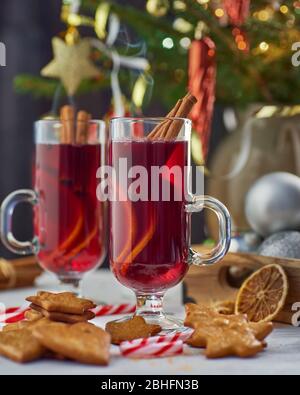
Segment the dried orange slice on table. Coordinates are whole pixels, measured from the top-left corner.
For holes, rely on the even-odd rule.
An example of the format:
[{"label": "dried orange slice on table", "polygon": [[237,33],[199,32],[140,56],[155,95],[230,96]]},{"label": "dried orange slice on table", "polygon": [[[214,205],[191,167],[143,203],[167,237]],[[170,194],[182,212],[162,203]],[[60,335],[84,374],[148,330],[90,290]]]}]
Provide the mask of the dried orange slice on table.
[{"label": "dried orange slice on table", "polygon": [[242,286],[238,294],[235,307],[235,314],[247,314],[248,318],[251,322],[265,322],[272,321],[277,316],[284,306],[288,292],[288,280],[285,272],[281,266],[273,264],[262,268],[249,277]]}]

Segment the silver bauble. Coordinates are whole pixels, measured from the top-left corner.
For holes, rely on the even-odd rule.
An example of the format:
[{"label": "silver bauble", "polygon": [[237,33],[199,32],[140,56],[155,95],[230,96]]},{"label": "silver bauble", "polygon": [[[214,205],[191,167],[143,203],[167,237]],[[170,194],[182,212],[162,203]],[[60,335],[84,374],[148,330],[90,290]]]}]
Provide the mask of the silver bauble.
[{"label": "silver bauble", "polygon": [[266,239],[261,245],[258,251],[259,256],[260,255],[272,257],[278,257],[296,259],[300,259],[300,232],[290,231],[286,231],[284,232],[280,232],[273,235]]},{"label": "silver bauble", "polygon": [[254,231],[260,235],[266,237],[274,233],[285,230],[300,230],[300,178],[290,173],[280,172],[267,174],[256,181],[249,191],[246,197],[245,210],[248,222]]}]

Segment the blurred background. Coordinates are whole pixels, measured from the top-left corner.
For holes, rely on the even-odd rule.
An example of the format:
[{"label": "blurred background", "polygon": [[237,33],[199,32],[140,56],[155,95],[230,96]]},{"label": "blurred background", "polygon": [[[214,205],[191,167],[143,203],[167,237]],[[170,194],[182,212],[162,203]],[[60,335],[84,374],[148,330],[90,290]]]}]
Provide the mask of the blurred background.
[{"label": "blurred background", "polygon": [[[56,116],[62,103],[75,103],[78,108],[85,108],[96,118],[108,118],[117,115],[164,115],[188,89],[198,98],[199,104],[192,114],[194,128],[192,146],[194,165],[203,165],[206,177],[206,192],[218,198],[228,206],[233,218],[233,233],[235,250],[255,250],[262,240],[280,231],[294,231],[299,229],[299,178],[291,180],[286,174],[300,175],[299,102],[300,73],[297,64],[292,64],[293,45],[299,41],[300,1],[200,0],[149,0],[145,1],[57,0],[2,0],[0,16],[0,41],[6,45],[6,67],[0,67],[0,177],[0,202],[15,189],[31,187],[33,159],[33,124],[37,119]],[[76,82],[65,79],[70,71],[64,53],[53,54],[52,41],[55,37],[74,49],[74,54],[80,61],[83,54],[75,47],[87,37],[90,41],[90,53],[87,61],[99,71],[91,78],[88,68],[75,70]],[[193,241],[212,243],[219,237],[213,217],[200,215],[194,222]],[[32,236],[31,212],[28,207],[19,207],[14,218],[16,237],[24,241]],[[46,67],[54,58],[65,66],[61,69]],[[266,180],[257,186],[256,182],[267,174],[275,174],[275,178]],[[0,244],[0,255],[5,257],[13,256]],[[258,188],[248,202],[246,198],[254,185]],[[130,61],[119,64],[120,55]],[[273,217],[274,206],[278,213]]]},{"label": "blurred background", "polygon": [[[17,189],[31,187],[33,152],[33,123],[43,114],[49,111],[51,104],[51,99],[39,98],[38,100],[30,95],[19,95],[14,88],[14,78],[21,73],[30,73],[38,75],[41,69],[51,58],[52,53],[51,44],[51,39],[62,27],[59,16],[61,4],[59,0],[44,2],[36,0],[30,0],[25,2],[17,0],[1,2],[0,25],[0,41],[6,44],[6,67],[0,67],[0,109],[1,114],[0,129],[0,154],[3,161],[0,171],[0,197],[1,201],[11,192]],[[15,222],[16,236],[23,240],[31,236],[31,214],[27,207],[21,207],[16,211]],[[1,244],[1,256],[12,256]]]}]

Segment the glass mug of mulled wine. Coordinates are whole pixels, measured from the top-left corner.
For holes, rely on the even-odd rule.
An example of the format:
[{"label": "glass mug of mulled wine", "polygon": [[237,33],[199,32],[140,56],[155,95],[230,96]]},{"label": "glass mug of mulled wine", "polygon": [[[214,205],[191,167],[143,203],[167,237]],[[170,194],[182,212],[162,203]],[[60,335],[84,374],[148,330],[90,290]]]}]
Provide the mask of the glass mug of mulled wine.
[{"label": "glass mug of mulled wine", "polygon": [[[191,194],[190,169],[190,141],[192,125],[190,120],[181,118],[143,119],[117,118],[111,121],[110,127],[109,162],[114,175],[111,179],[111,192],[109,206],[110,240],[110,263],[112,271],[120,283],[134,291],[137,298],[137,307],[136,314],[145,318],[148,322],[160,325],[163,330],[181,330],[183,323],[165,315],[162,304],[164,293],[182,281],[192,263],[201,266],[216,263],[227,253],[230,244],[231,224],[229,212],[221,202],[209,196],[195,196]],[[219,222],[219,242],[211,252],[199,253],[191,249],[191,213],[202,211],[205,207],[215,213]],[[156,131],[163,125],[174,125],[168,136]]]},{"label": "glass mug of mulled wine", "polygon": [[[106,204],[97,199],[96,193],[98,181],[96,177],[97,169],[105,163],[106,146],[105,125],[103,121],[89,121],[85,123],[85,133],[83,134],[84,128],[77,125],[77,129],[81,131],[80,140],[70,141],[66,140],[64,131],[67,127],[62,122],[54,120],[40,120],[35,125],[35,145],[34,190],[20,190],[12,193],[3,202],[1,208],[1,238],[4,245],[13,252],[21,255],[32,254],[36,255],[41,266],[56,275],[62,284],[62,288],[78,293],[80,282],[84,274],[96,268],[102,263],[106,253]],[[12,220],[15,207],[19,204],[25,202],[33,205],[34,223],[34,237],[32,241],[20,242],[13,236]]]}]

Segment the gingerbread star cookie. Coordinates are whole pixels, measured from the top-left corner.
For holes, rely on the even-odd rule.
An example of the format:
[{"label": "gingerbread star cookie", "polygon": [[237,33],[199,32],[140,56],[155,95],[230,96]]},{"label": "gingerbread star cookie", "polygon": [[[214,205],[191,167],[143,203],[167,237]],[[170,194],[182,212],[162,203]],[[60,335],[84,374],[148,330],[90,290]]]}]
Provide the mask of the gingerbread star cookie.
[{"label": "gingerbread star cookie", "polygon": [[253,356],[262,351],[266,345],[263,340],[272,332],[273,326],[271,323],[257,324],[250,323],[245,315],[224,315],[217,312],[212,308],[191,304],[186,305],[187,316],[184,324],[195,329],[193,335],[187,340],[187,344],[196,347],[206,348],[205,354],[209,358],[218,358],[230,356],[249,357]]},{"label": "gingerbread star cookie", "polygon": [[223,301],[214,302],[211,306],[215,311],[221,314],[226,315],[233,315],[235,311],[235,301],[225,300]]},{"label": "gingerbread star cookie", "polygon": [[134,316],[133,318],[128,320],[119,322],[114,321],[106,323],[106,331],[110,333],[112,339],[112,343],[117,345],[124,341],[129,341],[140,338],[147,338],[153,336],[157,334],[161,331],[161,327],[159,325],[147,324],[143,317],[138,316]]}]

